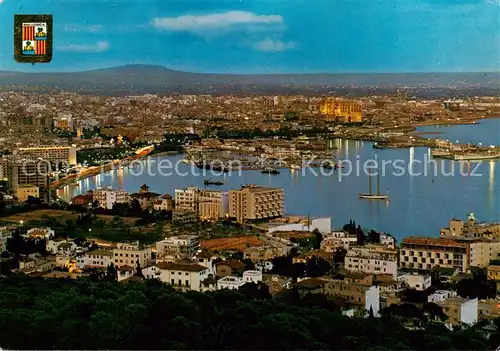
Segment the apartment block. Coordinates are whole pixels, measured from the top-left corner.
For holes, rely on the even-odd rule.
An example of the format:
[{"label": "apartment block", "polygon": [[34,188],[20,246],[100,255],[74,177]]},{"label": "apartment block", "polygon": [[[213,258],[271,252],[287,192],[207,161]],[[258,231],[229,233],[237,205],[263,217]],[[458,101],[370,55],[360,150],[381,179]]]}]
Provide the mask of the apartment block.
[{"label": "apartment block", "polygon": [[397,277],[397,269],[398,251],[394,249],[390,249],[382,245],[368,245],[364,246],[356,246],[348,249],[345,257],[344,268],[349,271],[356,272],[360,272],[370,274],[386,274],[391,275],[395,280]]},{"label": "apartment block", "polygon": [[378,316],[380,309],[380,294],[379,287],[369,284],[369,282],[346,278],[347,279],[340,280],[334,279],[327,281],[324,287],[324,293],[334,299],[342,300],[344,302],[361,308],[368,311],[372,308],[374,316]]},{"label": "apartment block", "polygon": [[40,190],[38,186],[36,186],[27,184],[25,185],[20,185],[17,189],[16,196],[18,200],[18,201],[22,202],[26,201],[29,197],[38,198],[40,197]]},{"label": "apartment block", "polygon": [[175,190],[175,205],[176,209],[182,209],[196,211],[200,218],[206,220],[215,220],[226,217],[228,215],[229,207],[229,194],[226,192],[216,190],[204,189],[200,189],[196,187],[187,187],[189,188]]},{"label": "apartment block", "polygon": [[138,241],[133,243],[117,243],[117,247],[113,251],[113,261],[114,265],[118,267],[124,266],[128,266],[135,267],[139,263],[141,267],[146,267],[151,264],[152,256],[152,249],[141,246]]},{"label": "apartment block", "polygon": [[174,224],[181,225],[189,225],[194,224],[198,221],[197,212],[193,210],[185,209],[180,208],[182,209],[175,208],[172,213],[172,221]]},{"label": "apartment block", "polygon": [[400,268],[411,268],[425,270],[429,270],[435,267],[456,268],[461,272],[466,272],[469,266],[469,260],[470,254],[469,249],[469,245],[465,243],[460,243],[454,240],[442,238],[412,237],[407,237],[401,242],[400,249]]},{"label": "apartment block", "polygon": [[197,211],[197,205],[199,189],[196,187],[188,187],[184,189],[176,189],[174,198],[175,202],[175,209],[184,209],[188,210]]},{"label": "apartment block", "polygon": [[465,221],[454,218],[449,221],[449,228],[442,228],[440,234],[444,237],[454,236],[459,237],[464,236],[466,237],[481,238],[500,239],[500,222],[481,222],[477,220],[474,216],[474,214],[470,214],[467,221]]},{"label": "apartment block", "polygon": [[413,273],[406,273],[398,276],[397,281],[405,284],[408,288],[413,289],[419,291],[423,291],[429,288],[432,284],[432,280],[430,275],[424,275]]},{"label": "apartment block", "polygon": [[153,207],[155,211],[172,211],[174,207],[174,202],[172,198],[169,194],[166,194],[162,196],[161,200],[157,200],[153,203]]},{"label": "apartment block", "polygon": [[200,244],[198,236],[194,235],[182,235],[170,237],[156,243],[156,247],[157,257],[160,258],[168,256],[172,256],[177,259],[191,259],[197,252],[200,248]]},{"label": "apartment block", "polygon": [[115,203],[128,203],[130,198],[129,197],[129,193],[123,190],[116,190],[107,188],[109,189],[98,189],[93,192],[93,200],[98,202],[100,207],[108,209],[112,209]]},{"label": "apartment block", "polygon": [[96,250],[88,252],[76,258],[76,263],[79,269],[87,268],[105,268],[109,266],[113,261],[113,251],[109,250],[99,249],[101,250]]},{"label": "apartment block", "polygon": [[260,187],[255,185],[247,185],[238,190],[231,190],[229,193],[229,217],[234,218],[240,223],[250,220],[255,220],[272,218],[282,216],[284,213],[284,189]]},{"label": "apartment block", "polygon": [[494,280],[496,281],[500,281],[500,266],[494,265],[489,265],[487,268],[488,279]]},{"label": "apartment block", "polygon": [[357,244],[357,235],[351,235],[345,232],[335,232],[323,237],[321,244],[321,250],[328,252],[335,252],[339,248],[348,249],[353,246]]},{"label": "apartment block", "polygon": [[39,191],[39,198],[45,202],[49,202],[50,198],[49,193],[49,180],[50,166],[49,162],[43,160],[23,159],[15,157],[0,158],[0,165],[3,177],[7,179],[8,186],[11,193],[16,194],[19,188],[25,186],[38,187]]},{"label": "apartment block", "polygon": [[72,145],[70,146],[40,146],[34,147],[20,148],[17,150],[17,154],[23,157],[26,157],[34,159],[40,158],[44,160],[47,160],[56,164],[65,163],[71,165],[77,165],[76,149],[76,145]]}]

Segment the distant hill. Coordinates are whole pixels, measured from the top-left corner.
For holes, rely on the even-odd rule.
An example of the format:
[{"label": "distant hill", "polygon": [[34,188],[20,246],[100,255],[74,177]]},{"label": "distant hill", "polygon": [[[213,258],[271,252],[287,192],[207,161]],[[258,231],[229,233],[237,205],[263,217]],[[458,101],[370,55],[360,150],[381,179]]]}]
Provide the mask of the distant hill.
[{"label": "distant hill", "polygon": [[391,92],[399,88],[409,88],[416,92],[425,91],[447,95],[452,95],[464,90],[467,94],[477,92],[477,95],[498,93],[500,82],[500,72],[490,73],[438,73],[378,74],[258,74],[254,75],[240,74],[212,74],[175,71],[162,66],[148,65],[127,65],[81,72],[63,73],[40,73],[0,72],[0,88],[7,88],[11,89],[15,86],[34,87],[113,95],[121,94],[164,93],[265,93],[273,94],[290,93],[316,94],[321,93],[336,93],[355,94],[374,92]]}]

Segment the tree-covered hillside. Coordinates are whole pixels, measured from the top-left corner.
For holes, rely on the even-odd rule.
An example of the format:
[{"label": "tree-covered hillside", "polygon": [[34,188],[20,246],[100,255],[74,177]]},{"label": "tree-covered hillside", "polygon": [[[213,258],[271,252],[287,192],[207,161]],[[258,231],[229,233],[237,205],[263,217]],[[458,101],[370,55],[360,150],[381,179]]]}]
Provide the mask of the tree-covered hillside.
[{"label": "tree-covered hillside", "polygon": [[0,346],[7,349],[222,349],[264,350],[277,349],[390,350],[418,350],[487,349],[491,347],[483,335],[472,329],[451,332],[441,325],[427,325],[425,330],[407,331],[395,317],[370,318],[348,318],[328,310],[328,304],[277,299],[248,286],[241,292],[221,291],[210,293],[181,293],[157,282],[136,283],[94,282],[86,279],[70,280],[45,279],[20,276],[0,277]]}]

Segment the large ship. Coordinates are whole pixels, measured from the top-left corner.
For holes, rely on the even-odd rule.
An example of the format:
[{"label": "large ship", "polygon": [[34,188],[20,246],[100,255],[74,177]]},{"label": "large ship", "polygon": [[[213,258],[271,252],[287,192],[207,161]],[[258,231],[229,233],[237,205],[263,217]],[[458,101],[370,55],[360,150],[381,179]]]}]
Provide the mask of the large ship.
[{"label": "large ship", "polygon": [[456,161],[475,160],[487,160],[500,158],[500,153],[468,153],[464,154],[453,154],[452,159]]},{"label": "large ship", "polygon": [[431,153],[432,157],[444,157],[452,155],[450,154],[452,153],[448,150],[444,149],[434,149],[430,151],[432,152]]}]

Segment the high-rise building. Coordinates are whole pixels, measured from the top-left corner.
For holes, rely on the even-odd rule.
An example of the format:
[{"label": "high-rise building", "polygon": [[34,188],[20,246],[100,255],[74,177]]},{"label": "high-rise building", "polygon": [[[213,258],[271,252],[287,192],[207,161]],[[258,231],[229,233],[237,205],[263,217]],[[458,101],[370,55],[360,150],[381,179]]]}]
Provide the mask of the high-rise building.
[{"label": "high-rise building", "polygon": [[175,190],[175,205],[176,209],[189,210],[196,211],[202,219],[212,220],[216,220],[227,216],[229,209],[229,194],[226,192],[216,190],[202,189],[195,187],[187,187],[189,188]]},{"label": "high-rise building", "polygon": [[70,146],[44,146],[32,147],[20,148],[17,150],[17,154],[23,157],[31,158],[35,159],[40,158],[52,162],[56,164],[62,163],[66,163],[70,165],[77,165],[76,148],[75,144]]},{"label": "high-rise building", "polygon": [[238,190],[231,190],[229,193],[229,217],[237,219],[235,220],[241,223],[248,220],[252,220],[272,218],[282,216],[284,213],[284,190],[279,188],[269,188],[252,185],[247,185]]},{"label": "high-rise building", "polygon": [[38,187],[39,197],[43,202],[49,202],[50,198],[49,193],[49,180],[50,167],[49,163],[44,160],[26,159],[22,159],[15,157],[8,157],[0,159],[0,167],[2,170],[3,177],[7,179],[8,188],[11,193],[17,194],[19,188],[26,186]]}]

